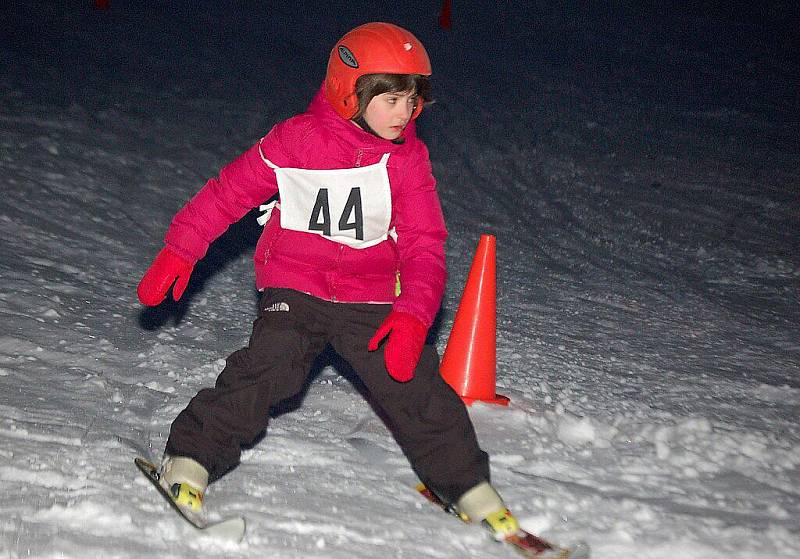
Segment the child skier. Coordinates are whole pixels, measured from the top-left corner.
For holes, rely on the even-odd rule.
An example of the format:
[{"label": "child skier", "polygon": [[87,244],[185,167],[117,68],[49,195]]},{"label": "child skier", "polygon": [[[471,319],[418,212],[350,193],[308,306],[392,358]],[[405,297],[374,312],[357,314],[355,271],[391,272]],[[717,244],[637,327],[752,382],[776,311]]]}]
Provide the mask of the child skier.
[{"label": "child skier", "polygon": [[143,305],[160,305],[171,287],[175,300],[181,298],[196,262],[205,256],[209,244],[250,210],[276,195],[254,255],[260,309],[248,346],[230,355],[214,387],[201,390],[173,422],[161,467],[161,483],[172,492],[178,505],[200,511],[205,487],[239,463],[241,446],[252,443],[267,426],[269,407],[300,392],[313,361],[328,343],[352,366],[389,422],[397,441],[423,483],[470,520],[487,524],[498,537],[515,532],[519,526],[489,482],[488,455],[480,449],[464,404],[439,375],[436,349],[424,341],[441,301],[445,284],[444,243],[447,235],[426,146],[416,137],[414,123],[429,96],[430,61],[424,47],[409,31],[388,23],[367,23],[345,34],[331,51],[325,80],[306,112],[282,122],[203,187],[174,217],[161,250],[139,284],[138,294]]}]

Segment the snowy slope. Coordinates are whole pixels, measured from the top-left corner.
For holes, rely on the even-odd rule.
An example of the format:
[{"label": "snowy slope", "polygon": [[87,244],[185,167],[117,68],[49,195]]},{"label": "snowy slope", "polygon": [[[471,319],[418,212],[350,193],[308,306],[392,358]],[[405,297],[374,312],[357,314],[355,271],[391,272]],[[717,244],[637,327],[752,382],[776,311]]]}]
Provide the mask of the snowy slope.
[{"label": "snowy slope", "polygon": [[437,103],[423,114],[418,129],[430,148],[449,229],[450,276],[436,343],[443,350],[472,254],[482,232],[498,238],[498,391],[513,399],[508,410],[478,404],[470,411],[483,446],[492,456],[494,480],[526,527],[559,540],[586,539],[598,558],[787,558],[800,556],[800,309],[800,193],[797,70],[788,2],[745,11],[735,5],[706,12],[683,5],[645,11],[551,2],[455,4],[452,32],[436,27],[440,2],[403,0],[296,7],[296,2],[113,2],[110,11],[93,11],[90,2],[18,2],[0,7],[0,325],[0,557],[153,557],[484,558],[514,555],[423,503],[411,488],[416,481],[404,458],[341,364],[329,355],[310,378],[304,397],[276,411],[268,434],[207,496],[211,510],[241,513],[250,521],[245,543],[227,545],[195,538],[169,513],[133,467],[134,455],[160,456],[171,421],[198,389],[212,384],[227,355],[246,342],[256,303],[250,258],[259,231],[251,215],[220,239],[196,271],[186,300],[147,311],[137,303],[134,286],[158,249],[170,217],[212,174],[282,119],[302,110],[321,81],[329,46],[350,27],[367,20],[388,20],[411,28],[430,49]]}]

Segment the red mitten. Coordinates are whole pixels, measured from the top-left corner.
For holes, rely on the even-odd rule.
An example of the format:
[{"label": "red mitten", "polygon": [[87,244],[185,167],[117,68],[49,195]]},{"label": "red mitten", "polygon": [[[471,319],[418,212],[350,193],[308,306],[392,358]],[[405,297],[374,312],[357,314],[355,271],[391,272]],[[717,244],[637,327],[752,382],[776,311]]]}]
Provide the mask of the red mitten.
[{"label": "red mitten", "polygon": [[390,335],[384,351],[384,358],[387,370],[394,379],[400,382],[406,382],[412,379],[423,349],[427,333],[427,328],[419,319],[407,313],[399,311],[392,311],[378,329],[368,345],[369,351],[375,351],[382,339]]},{"label": "red mitten", "polygon": [[139,283],[137,291],[139,299],[146,306],[157,306],[164,300],[170,288],[174,282],[173,297],[176,301],[180,299],[187,286],[193,269],[193,265],[175,253],[166,246],[159,253]]}]

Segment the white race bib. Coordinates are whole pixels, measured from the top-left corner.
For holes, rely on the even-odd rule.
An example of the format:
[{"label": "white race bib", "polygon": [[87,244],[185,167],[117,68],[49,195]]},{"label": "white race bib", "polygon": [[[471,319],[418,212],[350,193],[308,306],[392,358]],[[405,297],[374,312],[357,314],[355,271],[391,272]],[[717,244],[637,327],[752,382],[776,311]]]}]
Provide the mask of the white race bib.
[{"label": "white race bib", "polygon": [[275,170],[280,200],[280,223],[282,228],[321,235],[332,241],[359,249],[376,245],[388,238],[392,207],[390,186],[387,168],[389,153],[384,154],[379,162],[369,166],[344,169],[314,170],[295,168],[278,168],[261,153],[262,158],[266,164]]}]

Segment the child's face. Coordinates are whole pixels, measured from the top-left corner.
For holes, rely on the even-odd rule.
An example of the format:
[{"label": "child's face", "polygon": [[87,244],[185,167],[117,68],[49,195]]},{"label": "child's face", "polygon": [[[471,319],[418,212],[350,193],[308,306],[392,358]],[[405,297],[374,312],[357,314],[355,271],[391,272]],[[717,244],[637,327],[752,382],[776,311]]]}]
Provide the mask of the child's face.
[{"label": "child's face", "polygon": [[364,114],[364,118],[369,126],[381,137],[388,140],[394,140],[398,138],[409,121],[419,100],[415,92],[388,92],[373,97],[369,103]]}]

